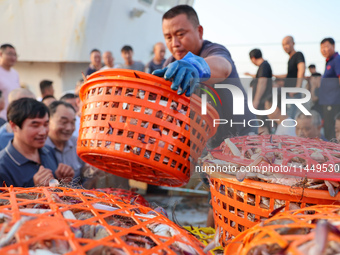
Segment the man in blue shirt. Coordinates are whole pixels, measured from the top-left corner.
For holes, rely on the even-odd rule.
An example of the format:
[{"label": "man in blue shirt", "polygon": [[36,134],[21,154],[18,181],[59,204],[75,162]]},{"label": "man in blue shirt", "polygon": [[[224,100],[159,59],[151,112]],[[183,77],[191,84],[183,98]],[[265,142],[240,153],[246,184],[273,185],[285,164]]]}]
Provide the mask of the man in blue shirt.
[{"label": "man in blue shirt", "polygon": [[7,147],[0,152],[0,184],[5,183],[7,186],[12,185],[18,187],[47,186],[50,180],[54,178],[70,180],[74,174],[73,170],[69,166],[62,164],[58,165],[52,149],[44,146],[49,130],[49,112],[47,107],[42,103],[30,98],[22,98],[12,102],[8,107],[7,118],[14,134],[13,140],[8,143]]},{"label": "man in blue shirt", "polygon": [[101,57],[101,52],[97,49],[93,49],[90,54],[90,60],[91,62],[86,72],[86,76],[88,76],[97,71],[101,69],[102,68]]},{"label": "man in blue shirt", "polygon": [[319,93],[319,104],[323,106],[324,129],[325,135],[328,140],[335,138],[335,133],[334,129],[335,123],[335,116],[340,110],[340,56],[335,50],[335,43],[334,39],[330,38],[326,38],[321,41],[321,51],[322,55],[326,58],[326,66],[325,71],[322,77],[321,82]]},{"label": "man in blue shirt", "polygon": [[[228,89],[222,88],[214,88],[221,99],[222,105],[218,102],[216,107],[220,118],[228,121],[228,124],[219,125],[216,135],[210,140],[209,145],[214,148],[220,145],[226,137],[240,135],[246,135],[257,132],[257,128],[251,127],[247,124],[250,119],[256,119],[255,115],[250,112],[247,103],[247,96],[239,78],[236,67],[229,51],[224,46],[203,39],[203,27],[200,25],[197,14],[193,8],[187,5],[177,5],[163,15],[163,21],[162,25],[163,33],[167,47],[173,55],[165,61],[163,69],[154,71],[154,75],[161,76],[168,80],[173,80],[171,88],[178,91],[178,94],[184,94],[188,96],[193,93],[199,79],[204,80],[204,83],[212,85],[217,83],[228,84],[232,84],[242,91],[243,95],[244,115],[233,115],[233,98],[232,94]],[[231,121],[235,124],[230,126]]]},{"label": "man in blue shirt", "polygon": [[[12,140],[14,136],[9,123],[7,122],[2,126],[0,128],[0,150],[4,149],[8,144],[8,142]],[[9,104],[14,101],[18,99],[26,97],[35,99],[35,95],[29,90],[24,88],[17,88],[10,92],[8,96],[8,100]]]},{"label": "man in blue shirt", "polygon": [[[210,146],[214,148],[220,145],[226,137],[241,135],[246,135],[257,132],[257,128],[252,127],[247,124],[250,119],[256,119],[255,115],[250,112],[247,103],[247,96],[242,85],[235,65],[228,50],[223,46],[203,39],[203,27],[200,25],[197,13],[193,8],[187,5],[178,5],[166,12],[163,16],[162,28],[167,47],[172,54],[163,65],[164,68],[153,72],[154,75],[161,76],[168,80],[172,80],[171,88],[181,95],[190,96],[198,85],[198,81],[203,80],[204,83],[212,85],[218,83],[227,84],[231,84],[237,87],[243,94],[244,115],[233,115],[233,98],[232,94],[228,89],[220,88],[215,89],[223,104],[217,103],[217,109],[220,119],[225,119],[230,122],[244,123],[246,124],[226,125],[219,125],[217,132],[214,137],[210,140]],[[208,215],[207,226],[213,226],[213,212],[211,208]]]}]

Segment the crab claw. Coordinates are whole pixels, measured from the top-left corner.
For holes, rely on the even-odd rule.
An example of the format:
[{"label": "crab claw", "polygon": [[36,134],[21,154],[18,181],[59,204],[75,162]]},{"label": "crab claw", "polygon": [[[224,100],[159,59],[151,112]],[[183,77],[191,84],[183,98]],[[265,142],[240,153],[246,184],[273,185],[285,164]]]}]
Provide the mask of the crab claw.
[{"label": "crab claw", "polygon": [[258,165],[263,161],[268,162],[265,158],[266,157],[261,156],[257,157],[250,165],[249,163],[249,167],[257,166]]},{"label": "crab claw", "polygon": [[323,254],[323,252],[325,249],[328,241],[328,237],[329,231],[328,222],[325,220],[319,220],[317,223],[315,231],[315,254]]},{"label": "crab claw", "polygon": [[236,179],[240,182],[241,182],[246,178],[247,174],[247,172],[245,171],[238,171],[236,174]]},{"label": "crab claw", "polygon": [[219,246],[219,241],[221,237],[221,230],[219,225],[216,230],[214,239],[204,248],[203,252],[206,253],[211,250]]}]

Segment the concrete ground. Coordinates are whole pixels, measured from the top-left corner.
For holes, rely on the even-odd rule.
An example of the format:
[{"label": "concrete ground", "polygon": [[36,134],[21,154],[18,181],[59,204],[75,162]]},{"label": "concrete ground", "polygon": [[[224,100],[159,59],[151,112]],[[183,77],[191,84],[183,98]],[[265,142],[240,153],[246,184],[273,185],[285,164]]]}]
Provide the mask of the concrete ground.
[{"label": "concrete ground", "polygon": [[170,220],[174,221],[178,224],[182,226],[206,227],[206,221],[209,208],[207,195],[195,195],[191,194],[185,195],[173,195],[170,191],[168,195],[159,195],[155,194],[145,195],[144,196],[149,202],[152,208],[159,206],[163,207],[166,211]]}]

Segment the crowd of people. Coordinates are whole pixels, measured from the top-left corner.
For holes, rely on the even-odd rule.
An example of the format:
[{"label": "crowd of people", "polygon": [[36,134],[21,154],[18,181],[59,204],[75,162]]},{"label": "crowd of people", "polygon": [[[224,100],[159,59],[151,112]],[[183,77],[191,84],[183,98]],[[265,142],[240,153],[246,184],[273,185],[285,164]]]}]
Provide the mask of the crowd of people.
[{"label": "crowd of people", "polygon": [[[259,67],[256,75],[244,73],[254,79],[251,84],[253,91],[253,104],[256,109],[263,110],[271,109],[272,103],[272,87],[279,87],[279,92],[281,87],[303,88],[309,91],[311,95],[311,101],[304,105],[312,115],[305,118],[313,119],[314,126],[318,123],[319,132],[316,137],[314,133],[307,136],[301,129],[307,129],[311,128],[310,123],[301,120],[301,111],[293,104],[287,105],[286,115],[281,113],[281,109],[280,94],[278,97],[278,105],[276,110],[271,114],[262,118],[276,119],[276,126],[275,130],[271,129],[267,124],[261,131],[264,133],[274,133],[278,135],[284,135],[299,136],[311,138],[317,137],[327,141],[339,141],[340,137],[336,135],[335,129],[336,121],[340,116],[340,56],[335,50],[335,42],[333,38],[325,38],[321,41],[320,46],[321,53],[325,58],[326,62],[325,71],[323,75],[317,72],[314,63],[308,66],[310,76],[305,75],[306,68],[304,55],[300,52],[295,50],[294,45],[294,40],[292,36],[286,36],[282,42],[283,49],[289,55],[288,68],[287,74],[281,75],[273,75],[270,64],[262,58],[262,52],[258,49],[252,50],[249,54],[252,63]],[[288,99],[297,99],[301,98],[301,93],[289,93]],[[283,83],[273,83],[273,77],[280,81],[284,78]],[[283,126],[284,121],[297,123]],[[298,123],[299,121],[306,124]]]},{"label": "crowd of people", "polygon": [[[87,178],[84,169],[89,167],[76,155],[76,146],[81,117],[81,103],[79,97],[80,80],[72,93],[65,93],[58,100],[54,94],[53,81],[43,79],[40,84],[41,95],[37,96],[25,88],[20,88],[19,75],[13,67],[17,59],[16,49],[11,44],[3,44],[0,48],[0,150],[0,181],[8,185],[23,186],[48,185],[48,181],[53,178],[62,179],[63,181],[83,185]],[[331,38],[324,38],[320,44],[321,52],[327,62],[324,74],[317,73],[314,65],[309,65],[310,76],[305,76],[306,62],[303,53],[295,50],[293,36],[285,36],[282,42],[283,49],[289,56],[287,74],[274,75],[270,65],[263,57],[261,50],[253,49],[249,54],[251,62],[259,68],[256,74],[245,73],[253,78],[251,84],[254,109],[263,110],[271,109],[273,102],[272,87],[283,87],[307,88],[312,94],[312,103],[308,108],[312,115],[303,114],[293,105],[288,105],[286,114],[282,114],[280,99],[275,110],[267,116],[258,116],[259,120],[267,118],[275,119],[275,128],[266,125],[260,130],[250,126],[244,127],[240,126],[228,127],[220,125],[211,145],[216,148],[227,136],[245,135],[253,133],[268,133],[321,139],[331,141],[340,140],[340,57],[335,50],[335,41]],[[86,72],[87,76],[101,69],[122,68],[148,72],[172,81],[171,88],[186,96],[190,96],[203,80],[207,84],[225,83],[235,85],[245,94],[236,66],[229,51],[223,46],[203,39],[203,29],[194,8],[184,5],[178,5],[164,14],[162,24],[165,43],[158,42],[153,46],[154,58],[145,65],[141,62],[134,60],[132,47],[128,45],[122,46],[121,53],[124,63],[120,65],[115,65],[113,53],[109,51],[102,53],[97,49],[93,49],[90,54],[90,64]],[[241,116],[233,115],[232,94],[226,90],[215,88],[223,103],[218,105],[217,109],[221,119],[248,120],[256,118],[245,103],[245,113]],[[301,99],[301,93],[289,93],[288,97],[292,99]],[[297,125],[293,127],[286,127],[282,124],[296,119]],[[164,59],[166,46],[171,54],[171,58]]]},{"label": "crowd of people", "polygon": [[121,55],[124,61],[124,64],[115,64],[114,61],[115,60],[111,51],[106,51],[101,55],[101,51],[97,49],[93,49],[90,54],[90,64],[86,72],[86,76],[90,75],[95,72],[101,70],[116,68],[128,69],[133,70],[140,71],[148,73],[152,73],[154,70],[161,69],[165,61],[165,53],[166,51],[164,43],[159,42],[154,45],[153,49],[153,53],[154,57],[145,66],[141,61],[137,61],[133,59],[134,52],[132,47],[129,45],[124,45],[121,50]]}]

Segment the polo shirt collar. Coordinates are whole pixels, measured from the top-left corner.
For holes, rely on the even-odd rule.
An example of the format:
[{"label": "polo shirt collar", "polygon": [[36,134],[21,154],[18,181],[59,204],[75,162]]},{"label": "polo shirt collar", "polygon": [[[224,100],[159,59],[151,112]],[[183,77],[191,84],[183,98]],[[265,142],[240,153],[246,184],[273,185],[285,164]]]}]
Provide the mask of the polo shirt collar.
[{"label": "polo shirt collar", "polygon": [[50,138],[51,137],[47,137],[46,142],[45,140],[45,145],[47,145],[53,148],[54,150],[56,146],[54,144]]},{"label": "polo shirt collar", "polygon": [[[23,156],[21,153],[16,150],[12,144],[13,139],[12,141],[11,139],[5,149],[5,150],[8,155],[13,161],[14,162],[19,166],[20,166],[28,162],[32,162],[32,161]],[[48,150],[44,147],[40,149],[38,149],[40,155],[43,154],[47,154],[48,152]]]},{"label": "polo shirt collar", "polygon": [[[47,141],[46,139],[45,145],[47,145],[53,148],[53,149],[57,149],[55,145],[51,139],[49,138],[51,137],[47,137]],[[69,148],[72,149],[75,145],[71,139],[69,139],[66,143],[64,149],[65,151],[65,148]]]},{"label": "polo shirt collar", "polygon": [[339,55],[338,52],[335,52],[330,58],[326,59],[326,62],[328,62],[333,59],[338,55]]}]

